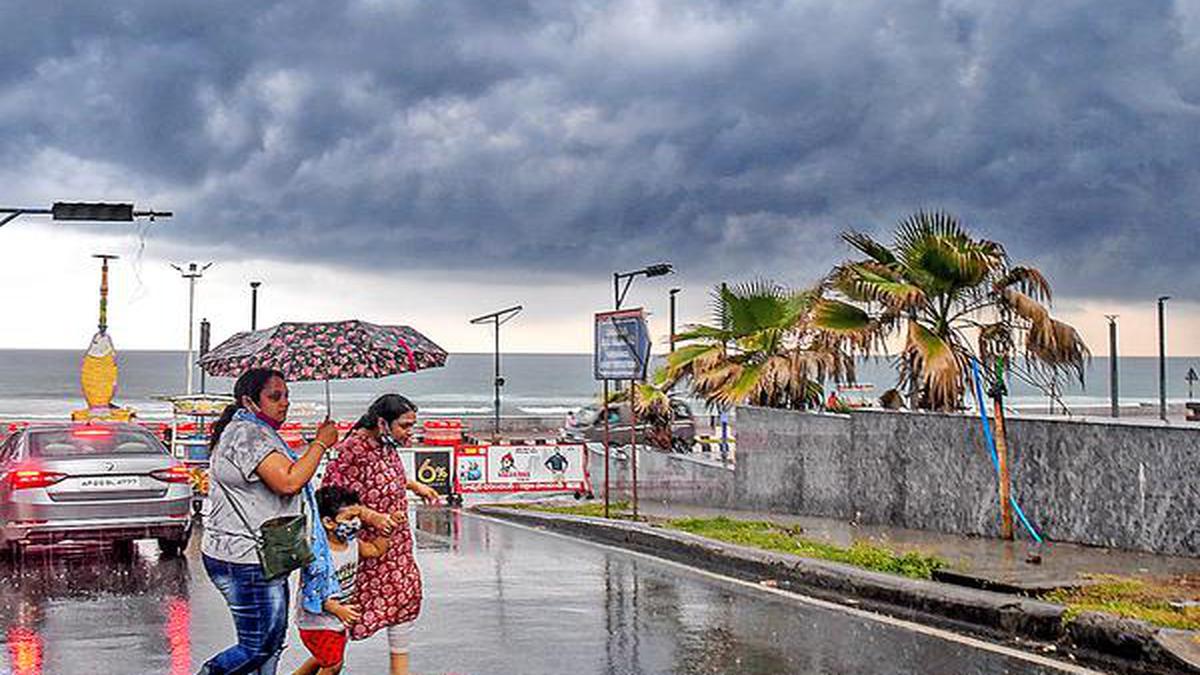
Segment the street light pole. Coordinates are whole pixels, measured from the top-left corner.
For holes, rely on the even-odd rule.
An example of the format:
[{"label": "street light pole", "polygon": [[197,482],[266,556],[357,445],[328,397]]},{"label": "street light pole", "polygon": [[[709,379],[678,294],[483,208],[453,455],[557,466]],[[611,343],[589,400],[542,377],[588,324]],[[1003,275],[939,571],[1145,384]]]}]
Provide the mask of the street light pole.
[{"label": "street light pole", "polygon": [[194,315],[196,281],[203,276],[203,272],[212,266],[212,261],[200,267],[196,262],[190,262],[186,269],[174,264],[170,265],[182,274],[182,278],[187,279],[189,283],[188,324],[188,330],[186,358],[186,393],[190,396],[193,392],[193,372],[194,368],[193,359]]},{"label": "street light pole", "polygon": [[[210,349],[211,343],[211,325],[207,318],[203,318],[200,323],[199,355],[201,359],[207,354]],[[200,376],[200,387],[201,393],[206,393],[206,373],[201,369]]]},{"label": "street light pole", "polygon": [[1118,349],[1117,315],[1106,315],[1109,325],[1110,377],[1111,416],[1115,419],[1119,417]]},{"label": "street light pole", "polygon": [[669,317],[670,323],[669,346],[671,352],[674,352],[676,343],[676,296],[682,290],[679,288],[672,288],[669,292]]},{"label": "street light pole", "polygon": [[494,411],[493,442],[499,442],[500,438],[501,412],[501,390],[505,383],[504,379],[501,375],[500,336],[500,327],[522,311],[523,306],[519,305],[475,318],[469,322],[475,325],[489,324],[494,324]]},{"label": "street light pole", "polygon": [[258,289],[262,285],[262,281],[250,281],[251,293],[251,331],[256,330],[257,322]]},{"label": "street light pole", "polygon": [[[635,271],[613,274],[614,300],[614,310],[620,310],[624,299],[627,294],[634,279],[639,276],[650,278],[672,274],[674,269],[671,263],[657,263]],[[636,380],[630,379],[629,402],[631,418],[631,441],[630,454],[632,478],[631,495],[631,509],[634,519],[638,516],[637,430],[636,395]],[[608,435],[606,430],[605,461],[609,461],[609,448]],[[608,416],[607,405],[607,385],[603,411],[606,421]],[[605,513],[607,518],[608,512],[607,478],[606,480]],[[622,288],[621,281],[625,282]]]},{"label": "street light pole", "polygon": [[[635,271],[613,274],[614,300],[615,309],[619,311],[634,279],[639,276],[650,278],[672,274],[675,268],[669,263],[657,263]],[[625,282],[622,288],[621,281]]]},{"label": "street light pole", "polygon": [[1160,417],[1163,421],[1167,421],[1166,386],[1166,362],[1164,309],[1166,301],[1170,299],[1170,296],[1160,296],[1157,302],[1159,350],[1159,383]]}]

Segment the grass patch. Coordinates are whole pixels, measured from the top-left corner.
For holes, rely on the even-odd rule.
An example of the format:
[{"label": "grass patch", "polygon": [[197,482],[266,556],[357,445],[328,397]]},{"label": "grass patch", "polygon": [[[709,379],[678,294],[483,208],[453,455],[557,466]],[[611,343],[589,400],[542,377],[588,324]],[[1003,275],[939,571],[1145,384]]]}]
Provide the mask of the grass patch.
[{"label": "grass patch", "polygon": [[[801,528],[791,528],[764,521],[737,520],[724,517],[711,518],[689,518],[669,520],[658,523],[665,527],[735,544],[848,564],[866,569],[922,579],[931,579],[933,571],[948,566],[944,559],[917,553],[900,554],[878,545],[861,542],[845,547],[804,539]],[[517,504],[503,504],[507,508],[530,510],[560,514],[603,518],[603,503],[590,503],[564,505],[534,502]],[[610,519],[632,520],[629,502],[610,503]]]},{"label": "grass patch", "polygon": [[[503,507],[524,510],[532,510],[551,513],[602,518],[604,517],[604,506],[602,502],[592,502],[570,505],[551,504],[539,502],[531,503],[504,503]],[[610,502],[610,517],[616,519],[632,519],[630,503],[625,501]]]},{"label": "grass patch", "polygon": [[1160,627],[1200,630],[1200,607],[1195,606],[1176,608],[1171,606],[1172,602],[1200,600],[1200,576],[1180,577],[1168,579],[1135,578],[1110,575],[1096,575],[1089,578],[1097,583],[1078,588],[1058,590],[1045,595],[1044,599],[1067,607],[1067,621],[1086,611],[1094,611],[1134,619],[1139,619]]},{"label": "grass patch", "polygon": [[666,527],[730,543],[790,554],[839,562],[867,569],[922,579],[930,579],[934,571],[948,565],[943,559],[918,553],[901,554],[877,545],[861,542],[845,547],[809,540],[802,537],[800,528],[790,528],[764,521],[747,521],[719,517],[715,518],[687,518],[668,521]]}]

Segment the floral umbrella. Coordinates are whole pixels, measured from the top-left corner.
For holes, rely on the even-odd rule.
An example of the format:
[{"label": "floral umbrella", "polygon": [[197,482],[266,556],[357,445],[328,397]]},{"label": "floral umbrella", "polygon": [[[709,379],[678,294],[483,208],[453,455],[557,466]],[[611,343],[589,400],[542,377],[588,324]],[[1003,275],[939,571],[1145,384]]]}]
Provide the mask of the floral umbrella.
[{"label": "floral umbrella", "polygon": [[198,364],[209,376],[237,377],[253,366],[280,370],[289,381],[325,380],[327,411],[331,409],[328,381],[336,379],[374,378],[444,366],[448,353],[417,330],[407,326],[379,325],[357,320],[311,323],[288,322],[258,331],[237,333],[201,357]]}]

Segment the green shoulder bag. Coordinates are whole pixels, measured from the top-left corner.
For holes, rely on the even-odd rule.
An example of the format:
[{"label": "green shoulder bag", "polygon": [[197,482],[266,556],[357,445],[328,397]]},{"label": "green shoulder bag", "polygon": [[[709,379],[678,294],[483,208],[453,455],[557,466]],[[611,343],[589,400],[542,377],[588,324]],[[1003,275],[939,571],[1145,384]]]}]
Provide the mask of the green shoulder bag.
[{"label": "green shoulder bag", "polygon": [[[246,528],[250,536],[255,541],[257,554],[265,578],[272,579],[284,576],[307,565],[315,559],[308,539],[307,499],[301,494],[302,514],[276,517],[264,521],[256,533],[229,490],[221,486],[228,501]],[[215,479],[214,484],[221,485]]]}]

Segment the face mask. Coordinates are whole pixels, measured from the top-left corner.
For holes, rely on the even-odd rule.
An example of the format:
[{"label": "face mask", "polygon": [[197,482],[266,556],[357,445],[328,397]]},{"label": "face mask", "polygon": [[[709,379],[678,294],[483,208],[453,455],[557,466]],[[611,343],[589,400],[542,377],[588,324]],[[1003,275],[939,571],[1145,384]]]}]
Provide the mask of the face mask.
[{"label": "face mask", "polygon": [[381,424],[379,430],[379,436],[381,444],[386,448],[390,450],[397,451],[401,450],[401,444],[392,434],[390,430],[390,425],[385,424]]},{"label": "face mask", "polygon": [[363,526],[359,518],[354,518],[349,521],[337,523],[334,533],[335,537],[342,541],[348,542],[354,539]]}]

